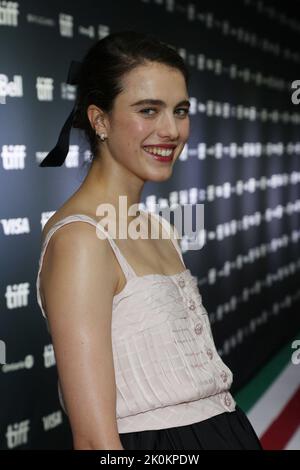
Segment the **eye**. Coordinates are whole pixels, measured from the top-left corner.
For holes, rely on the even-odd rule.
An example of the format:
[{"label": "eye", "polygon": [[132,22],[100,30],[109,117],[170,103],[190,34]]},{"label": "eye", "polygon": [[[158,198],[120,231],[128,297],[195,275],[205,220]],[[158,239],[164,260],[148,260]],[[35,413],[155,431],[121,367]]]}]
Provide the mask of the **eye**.
[{"label": "eye", "polygon": [[151,110],[156,111],[156,109],[152,108],[145,108],[140,111],[140,112],[144,114],[149,115],[149,114],[145,112]]},{"label": "eye", "polygon": [[[145,108],[141,110],[140,111],[140,112],[149,116],[153,114],[146,113],[148,112],[146,111],[158,111],[154,108]],[[185,117],[187,114],[188,116],[189,109],[187,108],[179,108],[175,111],[182,111],[185,113],[181,114],[180,115],[180,116]]]},{"label": "eye", "polygon": [[188,115],[189,109],[187,108],[178,108],[179,111],[185,111],[183,112],[185,113],[180,115],[183,116],[183,117],[187,115]]}]

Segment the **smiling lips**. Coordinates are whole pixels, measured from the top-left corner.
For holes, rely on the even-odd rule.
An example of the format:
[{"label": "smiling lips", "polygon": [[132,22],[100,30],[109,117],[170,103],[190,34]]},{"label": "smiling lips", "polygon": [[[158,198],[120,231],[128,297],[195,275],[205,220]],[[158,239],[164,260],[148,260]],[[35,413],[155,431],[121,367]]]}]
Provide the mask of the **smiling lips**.
[{"label": "smiling lips", "polygon": [[173,146],[170,148],[155,147],[151,146],[147,146],[142,148],[146,151],[146,153],[150,154],[153,158],[159,161],[168,162],[172,160],[175,146]]}]

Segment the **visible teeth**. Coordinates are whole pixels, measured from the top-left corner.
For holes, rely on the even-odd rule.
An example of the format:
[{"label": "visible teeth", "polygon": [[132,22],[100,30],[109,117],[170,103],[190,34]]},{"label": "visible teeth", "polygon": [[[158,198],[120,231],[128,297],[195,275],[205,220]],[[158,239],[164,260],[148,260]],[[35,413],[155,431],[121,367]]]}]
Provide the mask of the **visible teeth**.
[{"label": "visible teeth", "polygon": [[149,147],[145,148],[144,146],[145,150],[146,150],[151,153],[156,154],[163,156],[170,156],[172,154],[173,150],[174,149],[164,149],[156,147]]}]

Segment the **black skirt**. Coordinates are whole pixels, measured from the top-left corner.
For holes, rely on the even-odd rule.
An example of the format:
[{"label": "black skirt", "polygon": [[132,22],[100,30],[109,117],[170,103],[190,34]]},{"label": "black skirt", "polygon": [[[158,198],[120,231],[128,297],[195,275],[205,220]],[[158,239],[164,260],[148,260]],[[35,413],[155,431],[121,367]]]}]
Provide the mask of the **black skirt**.
[{"label": "black skirt", "polygon": [[156,430],[149,430],[125,433],[119,433],[121,443],[125,450],[263,450],[259,440],[250,422],[243,410],[236,405],[236,410],[232,412],[225,412],[209,419],[188,425]]}]

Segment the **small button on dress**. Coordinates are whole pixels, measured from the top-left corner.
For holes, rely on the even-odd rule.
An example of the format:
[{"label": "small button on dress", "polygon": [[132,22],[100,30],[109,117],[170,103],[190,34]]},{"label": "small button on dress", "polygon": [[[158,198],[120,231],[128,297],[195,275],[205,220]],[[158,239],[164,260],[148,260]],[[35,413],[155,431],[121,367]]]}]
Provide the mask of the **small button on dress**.
[{"label": "small button on dress", "polygon": [[197,323],[195,326],[194,330],[197,335],[201,335],[203,330],[203,327],[201,323]]},{"label": "small button on dress", "polygon": [[220,373],[222,379],[224,383],[227,382],[228,375],[227,374],[225,371],[222,371],[221,374]]},{"label": "small button on dress", "polygon": [[207,350],[206,348],[206,353],[210,360],[212,360],[213,356],[213,352],[209,347]]},{"label": "small button on dress", "polygon": [[229,394],[227,393],[226,392],[224,399],[224,401],[225,405],[229,407],[231,405],[232,401],[232,400]]},{"label": "small button on dress", "polygon": [[196,305],[194,300],[190,298],[189,300],[188,298],[188,307],[190,310],[194,310],[196,309]]}]

